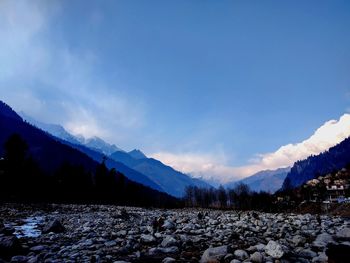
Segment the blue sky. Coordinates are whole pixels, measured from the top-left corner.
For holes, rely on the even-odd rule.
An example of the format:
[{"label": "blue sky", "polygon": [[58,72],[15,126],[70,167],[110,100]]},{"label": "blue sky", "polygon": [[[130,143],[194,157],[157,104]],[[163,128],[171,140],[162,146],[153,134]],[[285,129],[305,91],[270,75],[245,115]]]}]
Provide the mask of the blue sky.
[{"label": "blue sky", "polygon": [[[228,167],[239,167],[249,164],[262,154],[274,152],[281,146],[306,140],[326,121],[339,118],[348,111],[350,99],[350,1],[30,1],[1,1],[0,9],[0,98],[14,107],[42,121],[60,123],[72,132],[90,136],[97,135],[127,150],[139,148],[149,155],[155,156],[181,169],[181,165],[171,158],[197,162],[202,166],[221,165]],[[183,168],[188,173],[192,168]]]}]

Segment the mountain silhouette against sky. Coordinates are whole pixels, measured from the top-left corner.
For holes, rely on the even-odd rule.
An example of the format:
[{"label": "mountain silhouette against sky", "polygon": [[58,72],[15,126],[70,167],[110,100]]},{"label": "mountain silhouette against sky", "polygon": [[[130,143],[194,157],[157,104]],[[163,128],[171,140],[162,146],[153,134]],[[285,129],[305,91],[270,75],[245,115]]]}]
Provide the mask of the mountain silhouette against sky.
[{"label": "mountain silhouette against sky", "polygon": [[109,157],[106,162],[107,168],[114,168],[126,175],[130,179],[148,186],[154,189],[164,191],[176,197],[182,197],[186,187],[191,185],[201,187],[210,187],[210,185],[199,179],[193,178],[187,175],[177,171],[159,161],[152,158],[147,158],[147,156],[139,150],[135,149],[129,152],[126,152],[114,145],[112,145],[97,137],[89,138],[88,139],[76,137],[65,130],[62,126],[54,124],[48,124],[38,121],[22,112],[21,114],[24,119],[36,126],[61,139],[61,143],[69,144],[70,146],[83,152],[96,161],[101,162],[104,156]]},{"label": "mountain silhouette against sky", "polygon": [[[0,157],[5,156],[5,146],[10,138],[16,136],[28,146],[28,155],[34,163],[38,165],[42,172],[46,175],[46,179],[43,178],[42,182],[43,188],[51,184],[46,183],[63,169],[76,169],[76,171],[84,171],[85,176],[84,181],[90,181],[92,184],[98,178],[91,178],[90,175],[98,174],[99,169],[101,169],[101,163],[105,164],[115,175],[121,183],[115,185],[122,191],[131,190],[125,193],[128,200],[122,199],[126,202],[135,202],[135,204],[143,204],[146,199],[149,204],[155,204],[163,198],[172,202],[172,198],[163,192],[165,191],[146,176],[129,168],[123,164],[110,160],[105,160],[104,155],[85,146],[73,147],[73,144],[58,138],[22,120],[22,118],[6,104],[0,101]],[[141,196],[130,196],[134,191],[138,191]],[[58,194],[55,198],[64,198],[64,192]],[[131,178],[124,178],[124,173],[128,173]],[[112,196],[118,196],[118,193],[110,192]],[[84,188],[85,194],[88,194],[88,188]],[[46,196],[41,196],[42,200],[45,200]],[[78,194],[82,189],[76,189]],[[51,189],[46,189],[46,194]],[[22,182],[16,182],[20,186]],[[16,185],[10,185],[10,187],[16,187]],[[86,148],[82,152],[82,147]],[[52,189],[53,192],[58,189]],[[87,198],[95,198],[91,196]],[[80,187],[76,185],[73,187]]]},{"label": "mountain silhouette against sky", "polygon": [[290,171],[286,177],[284,181],[282,189],[286,189],[298,187],[309,180],[316,178],[319,176],[323,176],[334,171],[337,171],[347,166],[350,162],[350,137],[338,144],[332,147],[328,150],[320,154],[306,158],[306,159],[295,162]]}]

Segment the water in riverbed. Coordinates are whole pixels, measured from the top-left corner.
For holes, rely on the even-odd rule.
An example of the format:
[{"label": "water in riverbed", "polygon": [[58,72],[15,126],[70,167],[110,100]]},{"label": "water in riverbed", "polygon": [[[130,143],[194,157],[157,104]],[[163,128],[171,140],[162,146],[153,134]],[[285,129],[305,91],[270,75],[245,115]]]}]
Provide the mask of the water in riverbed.
[{"label": "water in riverbed", "polygon": [[28,238],[33,238],[37,237],[41,235],[41,230],[37,228],[40,225],[44,222],[44,217],[42,216],[32,216],[34,217],[29,217],[25,219],[20,223],[16,224],[7,224],[7,226],[12,226],[15,230],[14,234],[19,238],[27,237]]}]

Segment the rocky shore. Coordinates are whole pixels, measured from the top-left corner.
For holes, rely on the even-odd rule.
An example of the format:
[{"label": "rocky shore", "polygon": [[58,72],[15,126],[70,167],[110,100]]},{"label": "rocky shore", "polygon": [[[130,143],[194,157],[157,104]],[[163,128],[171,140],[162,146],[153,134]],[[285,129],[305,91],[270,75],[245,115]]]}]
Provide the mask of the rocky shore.
[{"label": "rocky shore", "polygon": [[105,205],[46,205],[0,204],[0,262],[167,262],[229,262],[233,263],[244,262],[329,262],[346,262],[350,257],[350,219],[323,215],[297,214],[272,214],[266,213],[186,209],[176,210],[147,209],[128,207],[120,207]]}]

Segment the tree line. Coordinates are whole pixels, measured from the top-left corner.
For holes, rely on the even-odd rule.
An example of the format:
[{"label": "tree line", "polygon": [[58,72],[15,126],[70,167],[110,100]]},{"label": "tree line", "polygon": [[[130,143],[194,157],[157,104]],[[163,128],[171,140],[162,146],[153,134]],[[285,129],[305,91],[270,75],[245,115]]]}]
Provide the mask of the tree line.
[{"label": "tree line", "polygon": [[114,169],[108,169],[105,164],[106,158],[100,163],[96,163],[95,167],[95,171],[87,170],[83,165],[77,165],[67,162],[63,162],[54,172],[47,172],[39,166],[37,161],[31,155],[27,144],[19,134],[12,134],[5,143],[3,149],[3,158],[0,159],[0,200],[7,201],[26,201],[30,202],[34,201],[43,202],[86,202],[111,203],[121,205],[146,206],[167,207],[177,207],[182,204],[179,200],[165,193],[160,192],[131,181],[122,174]]},{"label": "tree line", "polygon": [[255,210],[270,211],[272,208],[274,199],[273,195],[266,192],[261,192],[257,193],[250,190],[249,186],[243,183],[238,183],[234,188],[230,189],[225,189],[222,185],[218,189],[212,188],[202,188],[195,186],[188,186],[185,190],[185,194],[183,199],[185,206],[190,207],[213,208],[226,209],[249,210]]}]

